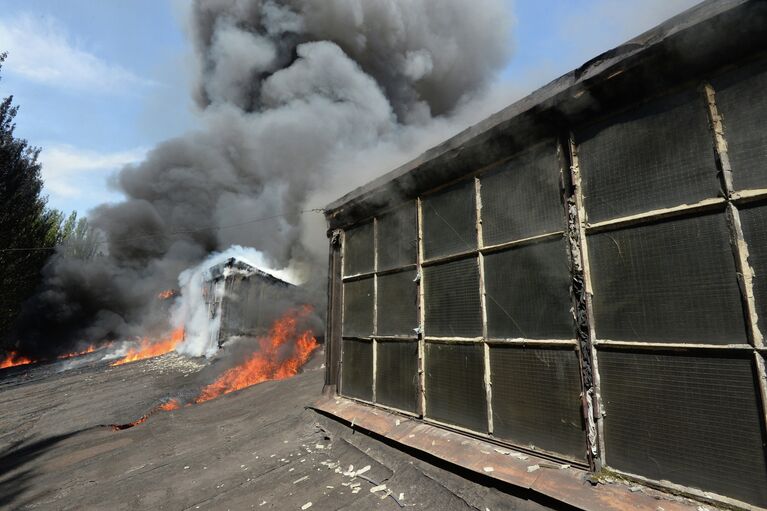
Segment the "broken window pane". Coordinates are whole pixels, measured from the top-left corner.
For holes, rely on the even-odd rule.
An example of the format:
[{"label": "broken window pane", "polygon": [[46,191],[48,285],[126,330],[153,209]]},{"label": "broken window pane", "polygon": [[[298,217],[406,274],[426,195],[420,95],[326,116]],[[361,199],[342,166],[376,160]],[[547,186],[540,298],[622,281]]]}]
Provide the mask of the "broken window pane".
[{"label": "broken window pane", "polygon": [[589,235],[588,239],[594,292],[593,301],[596,334],[599,339],[632,341],[730,344],[747,342],[741,299],[725,216],[719,212],[702,216],[678,219]]},{"label": "broken window pane", "polygon": [[456,344],[426,343],[425,363],[426,367],[425,383],[427,416],[440,421],[464,427],[481,432],[487,432],[487,420],[486,393],[484,383],[484,347],[480,344],[465,345]]},{"label": "broken window pane", "polygon": [[345,230],[344,273],[347,276],[373,272],[374,266],[373,223],[371,222],[352,229]]},{"label": "broken window pane", "polygon": [[418,343],[414,341],[378,341],[377,350],[376,402],[403,410],[413,412],[417,412],[418,370]]},{"label": "broken window pane", "polygon": [[343,284],[344,290],[343,336],[357,336],[366,337],[373,334],[374,292],[373,277],[356,281],[346,282]]},{"label": "broken window pane", "polygon": [[425,290],[424,302],[425,312],[425,335],[435,337],[477,337],[482,335],[482,327],[479,284],[479,271],[477,257],[460,260],[424,268]]},{"label": "broken window pane", "polygon": [[415,202],[410,202],[392,212],[378,218],[377,226],[378,230],[378,270],[386,270],[416,263],[418,241],[417,236],[417,223]]},{"label": "broken window pane", "polygon": [[440,191],[423,199],[422,204],[424,247],[425,258],[429,259],[464,252],[477,248],[476,229],[476,197],[474,179],[469,179]]},{"label": "broken window pane", "polygon": [[665,480],[714,492],[762,506],[767,505],[767,472],[759,403],[750,353],[729,356],[721,351],[710,355],[604,351],[598,353],[602,395],[606,411],[605,424],[606,462],[611,467],[656,480]]},{"label": "broken window pane", "polygon": [[582,170],[585,202],[589,222],[594,222],[687,203],[694,203],[704,199],[718,196],[720,192],[715,156],[704,101],[695,91],[655,101],[578,132],[580,166]]},{"label": "broken window pane", "polygon": [[558,238],[484,256],[488,326],[488,335],[493,338],[566,339],[575,338],[569,290],[571,282],[564,238]]},{"label": "broken window pane", "polygon": [[494,345],[490,349],[494,435],[525,447],[530,446],[583,461],[587,451],[581,403],[580,371],[576,352],[572,349],[544,349]]},{"label": "broken window pane", "polygon": [[729,157],[733,173],[733,183],[736,190],[755,188],[767,188],[767,133],[764,129],[767,118],[767,61],[763,61],[749,67],[743,68],[722,77],[714,82],[718,110],[723,117]]},{"label": "broken window pane", "polygon": [[523,153],[480,178],[482,203],[481,213],[484,246],[488,246],[541,234],[559,231],[564,228],[564,211],[561,203],[560,182],[560,174],[556,142],[549,141]]},{"label": "broken window pane", "polygon": [[415,336],[418,325],[418,285],[416,281],[416,270],[378,276],[378,304],[377,308],[378,316],[378,335],[406,335]]},{"label": "broken window pane", "polygon": [[371,340],[343,339],[343,345],[341,377],[341,393],[344,395],[372,402],[373,349]]}]

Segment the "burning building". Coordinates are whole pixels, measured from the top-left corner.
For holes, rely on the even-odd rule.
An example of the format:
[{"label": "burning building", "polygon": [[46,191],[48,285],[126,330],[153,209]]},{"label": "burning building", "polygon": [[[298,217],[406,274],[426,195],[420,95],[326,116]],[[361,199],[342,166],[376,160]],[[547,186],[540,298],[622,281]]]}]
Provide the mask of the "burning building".
[{"label": "burning building", "polygon": [[256,268],[245,262],[234,257],[230,257],[225,261],[210,267],[204,275],[204,281],[202,291],[212,327],[211,332],[212,340],[220,349],[228,339],[239,337],[259,337],[267,331],[274,320],[274,304],[284,300],[288,291],[293,285]]},{"label": "burning building", "polygon": [[[767,2],[731,0],[706,2],[587,63],[414,160],[327,206],[330,244],[326,387],[333,396],[318,407],[417,450],[576,506],[640,501],[629,491],[607,494],[582,482],[608,474],[703,500],[739,507],[767,507],[767,382],[764,328],[767,305],[767,111]],[[555,470],[529,476],[539,465],[518,471],[510,457],[492,464],[498,444],[578,468],[567,475]],[[488,447],[469,451],[466,438],[480,439]]]}]

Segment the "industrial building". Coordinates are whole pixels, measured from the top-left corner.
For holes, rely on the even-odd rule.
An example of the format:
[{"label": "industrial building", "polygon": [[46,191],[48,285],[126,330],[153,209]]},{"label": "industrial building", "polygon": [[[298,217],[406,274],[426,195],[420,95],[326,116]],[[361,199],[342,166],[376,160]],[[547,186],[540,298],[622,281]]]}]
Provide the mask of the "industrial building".
[{"label": "industrial building", "polygon": [[286,300],[288,291],[292,285],[237,258],[233,257],[212,267],[205,272],[202,292],[212,325],[211,336],[219,348],[231,338],[242,337],[258,337],[266,333],[276,318],[276,311],[281,310],[274,305]]},{"label": "industrial building", "polygon": [[[330,247],[325,399],[318,408],[399,444],[572,505],[636,498],[631,491],[603,494],[578,484],[607,477],[736,508],[767,508],[767,377],[765,371],[767,319],[767,2],[755,0],[707,1],[591,61],[399,168],[341,198],[326,209]],[[572,470],[527,478],[541,467],[518,471],[509,451],[559,463]],[[470,452],[461,439],[487,446]],[[508,462],[493,462],[501,451]]]}]

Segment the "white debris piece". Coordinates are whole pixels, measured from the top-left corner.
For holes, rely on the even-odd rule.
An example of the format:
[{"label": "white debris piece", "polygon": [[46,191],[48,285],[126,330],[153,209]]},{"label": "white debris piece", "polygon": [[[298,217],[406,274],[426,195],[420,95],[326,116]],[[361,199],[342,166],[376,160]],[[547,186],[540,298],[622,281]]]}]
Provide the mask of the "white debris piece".
[{"label": "white debris piece", "polygon": [[315,447],[317,449],[323,449],[326,447],[322,444],[316,444]]},{"label": "white debris piece", "polygon": [[387,486],[384,484],[376,486],[375,486],[370,489],[370,492],[373,493],[386,490]]},{"label": "white debris piece", "polygon": [[571,468],[571,465],[569,464],[564,464],[560,466],[560,470],[562,470],[566,469]]},{"label": "white debris piece", "polygon": [[398,500],[403,501],[405,497],[404,498],[404,493],[399,493]]},{"label": "white debris piece", "polygon": [[298,483],[306,480],[309,479],[309,476],[304,476],[300,478],[294,481],[293,480],[293,484],[297,484]]},{"label": "white debris piece", "polygon": [[495,447],[495,452],[505,455],[510,455],[511,453],[512,452],[507,450],[496,448]]},{"label": "white debris piece", "polygon": [[355,477],[365,473],[369,471],[371,468],[371,466],[370,465],[366,465],[366,466],[356,471],[354,475]]},{"label": "white debris piece", "polygon": [[302,506],[301,509],[301,510],[305,510],[311,508],[313,504],[311,503],[313,502],[308,502]]},{"label": "white debris piece", "polygon": [[186,470],[190,469],[190,466],[184,466],[184,470]]},{"label": "white debris piece", "polygon": [[490,466],[487,466],[483,468],[484,472],[489,473],[493,472],[494,470],[494,468]]},{"label": "white debris piece", "polygon": [[536,471],[540,469],[540,465],[536,464],[527,467],[527,472],[532,472]]}]

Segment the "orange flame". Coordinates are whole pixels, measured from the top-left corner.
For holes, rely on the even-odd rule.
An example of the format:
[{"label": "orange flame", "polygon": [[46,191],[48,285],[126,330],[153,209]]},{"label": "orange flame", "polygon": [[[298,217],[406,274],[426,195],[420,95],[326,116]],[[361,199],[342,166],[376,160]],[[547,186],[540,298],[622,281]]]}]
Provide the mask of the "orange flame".
[{"label": "orange flame", "polygon": [[[259,339],[260,350],[252,355],[243,363],[226,371],[214,382],[204,388],[194,402],[201,403],[228,393],[269,380],[278,380],[295,376],[311,355],[319,346],[311,331],[305,331],[299,334],[297,329],[298,321],[311,313],[313,308],[305,306],[299,310],[291,310],[273,324],[267,337]],[[291,355],[285,358],[284,353],[290,342],[293,342]]]},{"label": "orange flame", "polygon": [[171,399],[158,407],[158,410],[166,411],[170,411],[180,409],[181,405],[180,401],[177,399]]},{"label": "orange flame", "polygon": [[82,351],[69,353],[61,355],[56,358],[60,359],[66,359],[81,356],[92,353],[96,351],[96,345],[89,345],[86,349]]},{"label": "orange flame", "polygon": [[35,363],[33,359],[18,355],[18,352],[10,351],[4,359],[0,359],[0,369]]},{"label": "orange flame", "polygon": [[111,364],[113,366],[117,366],[162,355],[174,350],[184,339],[184,327],[179,327],[171,332],[169,335],[157,342],[153,342],[147,338],[141,339],[139,347],[130,349],[126,355],[121,359]]},{"label": "orange flame", "polygon": [[176,294],[176,290],[172,289],[168,289],[158,293],[157,298],[161,300],[165,300],[174,297]]}]

